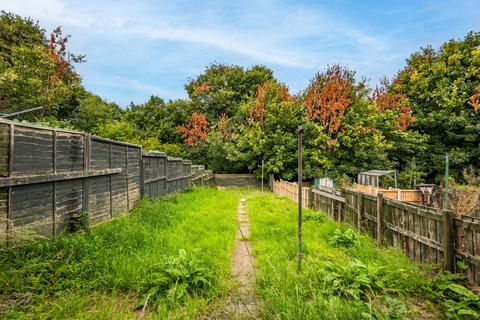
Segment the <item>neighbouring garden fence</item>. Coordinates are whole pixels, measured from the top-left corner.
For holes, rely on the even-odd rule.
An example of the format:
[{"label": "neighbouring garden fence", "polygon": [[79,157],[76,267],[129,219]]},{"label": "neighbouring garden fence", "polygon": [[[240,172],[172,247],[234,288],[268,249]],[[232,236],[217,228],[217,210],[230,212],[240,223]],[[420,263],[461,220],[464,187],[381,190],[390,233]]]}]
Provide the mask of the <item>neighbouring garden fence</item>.
[{"label": "neighbouring garden fence", "polygon": [[214,176],[213,171],[209,170],[205,170],[205,167],[202,165],[192,165],[191,169],[192,171],[192,181],[191,179],[192,186],[210,186],[214,185]]},{"label": "neighbouring garden fence", "polygon": [[[277,194],[285,196],[297,202],[298,202],[298,183],[287,182],[282,180],[277,181],[273,180],[272,191]],[[302,186],[302,205],[306,207],[309,205],[310,201],[310,191],[309,193],[310,188]]]},{"label": "neighbouring garden fence", "polygon": [[142,152],[141,146],[105,139],[80,132],[51,128],[0,120],[0,242],[3,243],[32,234],[50,237],[86,224],[92,225],[116,216],[124,214],[133,208],[142,195],[152,198],[182,190],[192,185],[192,181],[211,173],[203,168],[192,175],[191,162],[187,160],[172,158],[161,152]]},{"label": "neighbouring garden fence", "polygon": [[[465,216],[455,215],[450,211],[436,209],[385,198],[381,192],[375,196],[350,189],[337,190],[328,188],[306,188],[305,193],[310,195],[304,200],[313,209],[323,211],[336,221],[345,222],[354,226],[359,230],[368,234],[375,239],[378,245],[389,246],[401,249],[413,260],[422,263],[442,264],[445,269],[454,272],[465,272],[470,280],[480,283],[480,219]],[[287,196],[297,202],[293,189],[298,187],[296,183],[274,182],[273,191],[278,194]],[[467,269],[460,268],[457,262],[462,262]]]}]

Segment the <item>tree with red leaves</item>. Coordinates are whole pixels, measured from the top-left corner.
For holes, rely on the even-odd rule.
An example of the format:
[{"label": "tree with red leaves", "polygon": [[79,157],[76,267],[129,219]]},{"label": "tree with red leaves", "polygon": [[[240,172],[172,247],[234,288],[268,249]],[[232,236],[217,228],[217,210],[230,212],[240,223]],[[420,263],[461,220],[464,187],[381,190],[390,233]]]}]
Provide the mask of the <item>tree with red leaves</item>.
[{"label": "tree with red leaves", "polygon": [[263,127],[264,115],[266,108],[269,103],[278,102],[278,103],[285,102],[293,102],[295,98],[290,95],[287,87],[285,85],[281,84],[274,80],[269,80],[262,85],[258,85],[257,91],[255,97],[255,103],[248,109],[248,113],[249,119],[258,122],[262,128]]},{"label": "tree with red leaves", "polygon": [[480,91],[476,93],[469,98],[469,103],[474,109],[476,113],[480,108]]},{"label": "tree with red leaves", "polygon": [[52,58],[56,63],[56,69],[54,75],[55,79],[59,80],[69,71],[72,78],[76,80],[78,79],[78,75],[74,72],[72,67],[72,63],[81,63],[85,62],[85,55],[76,55],[66,50],[66,45],[71,35],[64,36],[61,27],[56,27],[50,35],[50,40],[49,44],[50,54]]},{"label": "tree with red leaves", "polygon": [[201,142],[205,142],[208,132],[209,132],[208,123],[205,115],[195,112],[191,116],[189,122],[177,128],[179,132],[183,135],[185,143],[190,146],[194,146]]},{"label": "tree with red leaves", "polygon": [[408,126],[414,123],[415,119],[411,112],[410,104],[406,95],[402,93],[396,93],[392,92],[392,88],[396,85],[398,81],[391,83],[387,78],[383,78],[380,82],[380,86],[376,87],[373,94],[373,98],[379,111],[382,112],[386,110],[395,110],[399,113],[398,123],[398,127],[403,131],[407,130]]},{"label": "tree with red leaves", "polygon": [[329,135],[333,135],[338,132],[341,126],[341,119],[344,114],[346,109],[352,101],[352,93],[354,89],[353,84],[353,73],[340,65],[334,65],[329,67],[325,74],[317,73],[307,89],[305,100],[305,104],[307,108],[307,115],[310,120],[319,121],[325,128]]}]

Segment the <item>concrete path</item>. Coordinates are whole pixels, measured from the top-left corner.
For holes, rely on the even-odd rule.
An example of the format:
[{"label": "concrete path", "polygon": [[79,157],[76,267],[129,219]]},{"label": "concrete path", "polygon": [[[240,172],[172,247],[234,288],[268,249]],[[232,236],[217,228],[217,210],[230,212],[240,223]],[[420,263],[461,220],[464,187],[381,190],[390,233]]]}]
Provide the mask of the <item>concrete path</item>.
[{"label": "concrete path", "polygon": [[257,308],[254,290],[255,284],[255,264],[251,244],[249,240],[250,232],[249,222],[245,207],[246,199],[242,198],[238,207],[237,218],[240,222],[235,243],[235,249],[233,257],[232,270],[232,277],[237,286],[235,291],[230,298],[230,315],[238,319],[257,319]]}]

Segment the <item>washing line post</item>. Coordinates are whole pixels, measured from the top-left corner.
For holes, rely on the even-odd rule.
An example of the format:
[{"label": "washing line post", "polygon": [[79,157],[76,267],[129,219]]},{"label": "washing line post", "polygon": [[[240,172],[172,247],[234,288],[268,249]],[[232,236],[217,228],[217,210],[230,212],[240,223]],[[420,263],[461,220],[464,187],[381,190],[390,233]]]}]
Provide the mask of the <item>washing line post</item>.
[{"label": "washing line post", "polygon": [[261,177],[261,189],[263,193],[264,189],[264,160],[262,157],[262,165],[261,172],[262,170]]},{"label": "washing line post", "polygon": [[303,143],[302,138],[303,130],[303,126],[299,125],[297,130],[298,142],[298,171],[297,169],[298,180],[298,228],[297,232],[298,236],[298,252],[297,261],[298,263],[297,268],[297,272],[301,272],[302,254],[302,147]]},{"label": "washing line post", "polygon": [[445,155],[445,185],[443,207],[444,210],[448,210],[448,198],[449,186],[448,182],[449,174],[449,155],[447,152]]}]

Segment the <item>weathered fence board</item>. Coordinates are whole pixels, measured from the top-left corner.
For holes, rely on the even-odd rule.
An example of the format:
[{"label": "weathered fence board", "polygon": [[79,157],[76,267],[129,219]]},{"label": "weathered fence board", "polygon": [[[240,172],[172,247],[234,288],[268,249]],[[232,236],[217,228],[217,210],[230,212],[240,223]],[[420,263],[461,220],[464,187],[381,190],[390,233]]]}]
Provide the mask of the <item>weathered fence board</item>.
[{"label": "weathered fence board", "polygon": [[[5,243],[22,233],[31,232],[49,237],[55,236],[75,228],[75,224],[83,221],[92,225],[126,213],[134,207],[142,195],[152,198],[181,190],[191,185],[192,162],[177,158],[171,158],[160,152],[143,152],[140,146],[106,139],[74,131],[35,126],[30,124],[16,123],[1,119],[0,124],[0,243]],[[203,177],[206,173],[203,167],[199,171]]]},{"label": "weathered fence board", "polygon": [[[463,262],[466,266],[466,274],[470,280],[480,283],[480,219],[463,216],[453,216],[453,222],[448,223],[452,213],[428,207],[385,198],[380,192],[375,195],[360,192],[351,189],[333,190],[324,189],[311,189],[312,199],[311,207],[324,212],[336,221],[347,222],[368,234],[380,245],[391,246],[400,249],[414,261],[425,263],[441,264],[448,270],[456,272],[465,272],[458,267],[457,262]],[[297,184],[282,181],[274,183],[273,192],[296,200],[295,196],[291,191]]]},{"label": "weathered fence board", "polygon": [[6,123],[0,123],[0,176],[8,176],[10,169],[10,134],[11,126]]},{"label": "weathered fence board", "polygon": [[[287,182],[282,180],[278,181],[273,180],[273,192],[287,197],[296,202],[298,202],[298,184],[294,183]],[[311,195],[308,188],[302,186],[302,206],[308,207],[310,204]]]}]

